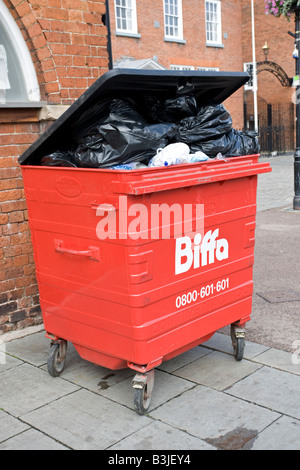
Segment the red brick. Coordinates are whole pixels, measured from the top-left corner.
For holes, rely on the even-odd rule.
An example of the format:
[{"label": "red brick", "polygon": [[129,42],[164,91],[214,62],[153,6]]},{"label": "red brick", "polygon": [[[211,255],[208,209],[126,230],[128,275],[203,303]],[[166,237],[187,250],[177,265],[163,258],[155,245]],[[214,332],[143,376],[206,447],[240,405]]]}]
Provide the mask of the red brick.
[{"label": "red brick", "polygon": [[30,286],[25,288],[25,295],[30,295],[30,296],[38,293],[38,286],[35,284],[31,285]]},{"label": "red brick", "polygon": [[58,32],[54,32],[48,31],[50,32],[45,32],[45,34],[46,38],[49,43],[58,43],[69,44],[71,41],[71,37],[70,33]]},{"label": "red brick", "polygon": [[24,17],[26,14],[31,13],[31,9],[30,5],[27,1],[23,1],[16,7],[16,11],[17,11],[20,17]]},{"label": "red brick", "polygon": [[106,46],[107,42],[107,41],[106,37],[101,37],[94,35],[96,36],[90,35],[86,35],[86,36],[85,40],[86,44],[93,45],[102,46]]},{"label": "red brick", "polygon": [[32,38],[32,42],[35,49],[37,49],[42,48],[46,46],[46,42],[43,34],[41,34],[34,37]]},{"label": "red brick", "polygon": [[22,278],[21,276],[16,278],[16,286],[17,288],[30,286],[31,285],[35,282],[35,277],[33,276],[23,276],[23,272],[22,268],[14,268],[17,269],[21,269],[22,271]]},{"label": "red brick", "polygon": [[48,6],[50,7],[61,8],[62,6],[62,1],[60,0],[48,0]]},{"label": "red brick", "polygon": [[41,15],[43,18],[50,19],[64,20],[67,21],[69,20],[69,11],[61,8],[46,8],[42,7],[41,10]]},{"label": "red brick", "polygon": [[90,77],[91,75],[91,69],[89,68],[82,68],[72,67],[68,67],[68,72],[70,77]]},{"label": "red brick", "polygon": [[[28,29],[28,28],[30,25],[34,25],[36,22],[36,17],[33,12],[29,11],[31,12],[25,16],[22,17],[22,22],[24,26]],[[40,25],[38,25],[39,29],[40,32]],[[20,14],[19,11],[18,13]],[[20,16],[22,16],[21,14]]]},{"label": "red brick", "polygon": [[83,22],[83,12],[79,11],[69,11],[70,22],[71,21],[75,21],[81,23]]},{"label": "red brick", "polygon": [[30,37],[33,38],[39,36],[41,33],[41,28],[39,24],[40,23],[33,23],[35,24],[31,24],[28,28],[27,26],[27,31]]},{"label": "red brick", "polygon": [[[96,12],[101,13],[99,14],[104,14],[106,10],[104,2],[98,2],[90,1],[88,0],[87,4],[88,4],[89,11]],[[112,9],[112,7],[110,7],[110,12]]]},{"label": "red brick", "polygon": [[13,156],[19,155],[18,154],[18,148],[17,146],[9,145],[7,146],[0,146],[0,157]]},{"label": "red brick", "polygon": [[3,179],[9,179],[14,177],[18,177],[20,174],[20,169],[18,168],[0,168],[0,180]]},{"label": "red brick", "polygon": [[39,48],[36,53],[40,61],[42,61],[46,59],[51,58],[51,52],[48,46],[44,46],[44,47]]},{"label": "red brick", "polygon": [[65,44],[52,44],[51,47],[52,52],[54,55],[59,54],[64,55],[65,53]]},{"label": "red brick", "polygon": [[58,82],[54,82],[50,83],[47,83],[46,87],[47,93],[52,93],[59,92],[59,86]]},{"label": "red brick", "polygon": [[15,280],[13,279],[7,279],[5,280],[0,282],[0,292],[4,292],[9,291],[11,292],[15,287]]},{"label": "red brick", "polygon": [[[3,136],[5,134],[9,134],[14,132],[15,126],[14,124],[6,124],[0,123],[0,135]],[[1,143],[2,141],[2,136],[1,138]]]},{"label": "red brick", "polygon": [[0,191],[2,191],[6,189],[15,189],[17,186],[18,180],[16,179],[11,179],[9,180],[0,180]]},{"label": "red brick", "polygon": [[8,218],[10,217],[6,214],[0,214],[0,225],[3,225],[8,223]]},{"label": "red brick", "polygon": [[25,243],[21,246],[22,254],[31,254],[33,250],[32,245],[31,243]]},{"label": "red brick", "polygon": [[62,0],[62,7],[67,9],[69,10],[88,11],[88,6],[86,1],[78,0]]},{"label": "red brick", "polygon": [[89,55],[91,51],[89,46],[81,45],[66,45],[66,54],[69,55],[81,56],[85,56]]},{"label": "red brick", "polygon": [[78,65],[78,67],[82,67],[88,65],[87,60],[87,58],[85,57],[80,56],[77,56],[73,57],[73,65],[77,67]]},{"label": "red brick", "polygon": [[[22,256],[18,256],[13,259],[13,264],[15,267],[24,266],[28,264],[28,255],[20,255]],[[24,270],[24,275],[26,275],[25,271]],[[32,274],[31,272],[30,274]]]},{"label": "red brick", "polygon": [[8,257],[12,257],[17,256],[22,254],[22,245],[15,245],[17,246],[13,246],[6,248],[5,253],[6,256]]}]

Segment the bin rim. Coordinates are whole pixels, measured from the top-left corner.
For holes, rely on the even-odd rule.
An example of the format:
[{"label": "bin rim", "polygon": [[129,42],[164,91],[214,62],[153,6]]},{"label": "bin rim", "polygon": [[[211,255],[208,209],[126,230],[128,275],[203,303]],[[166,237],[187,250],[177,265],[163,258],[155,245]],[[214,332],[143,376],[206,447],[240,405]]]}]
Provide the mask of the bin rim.
[{"label": "bin rim", "polygon": [[155,96],[174,96],[181,93],[191,93],[198,97],[202,106],[221,103],[229,97],[249,80],[249,75],[245,72],[196,71],[147,70],[133,69],[121,69],[115,68],[105,73],[98,79],[28,148],[18,159],[19,165],[34,165],[38,163],[41,157],[57,149],[58,142],[63,141],[78,118],[93,105],[107,99],[109,95],[112,99],[115,94],[122,93],[126,96],[138,93],[150,93]]}]

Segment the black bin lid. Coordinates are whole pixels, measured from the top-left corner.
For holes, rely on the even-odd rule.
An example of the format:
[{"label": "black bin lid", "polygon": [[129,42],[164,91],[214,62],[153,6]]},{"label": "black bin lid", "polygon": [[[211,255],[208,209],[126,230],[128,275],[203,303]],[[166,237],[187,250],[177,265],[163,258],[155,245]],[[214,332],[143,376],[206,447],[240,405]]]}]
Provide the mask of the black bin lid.
[{"label": "black bin lid", "polygon": [[75,125],[82,114],[87,112],[92,106],[110,98],[130,96],[137,101],[144,95],[151,95],[164,100],[185,93],[193,94],[200,106],[221,103],[236,91],[249,80],[249,75],[244,72],[189,71],[149,70],[123,69],[113,69],[103,75],[88,89],[22,154],[18,160],[20,164],[27,164],[34,165],[39,163],[42,157],[60,148],[61,144],[65,147]]}]

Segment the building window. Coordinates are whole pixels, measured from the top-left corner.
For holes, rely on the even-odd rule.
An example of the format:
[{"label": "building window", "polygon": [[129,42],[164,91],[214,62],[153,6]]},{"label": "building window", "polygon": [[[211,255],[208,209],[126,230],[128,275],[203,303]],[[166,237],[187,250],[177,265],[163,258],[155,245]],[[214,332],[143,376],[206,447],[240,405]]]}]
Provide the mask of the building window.
[{"label": "building window", "polygon": [[137,21],[136,4],[136,0],[115,0],[115,6],[116,28],[116,32],[123,34],[137,34]]},{"label": "building window", "polygon": [[194,66],[182,65],[170,65],[170,70],[176,70],[180,71],[185,70],[195,70],[195,67]]},{"label": "building window", "polygon": [[9,11],[2,1],[0,3],[0,106],[7,106],[11,103],[18,103],[18,106],[40,101],[40,92],[35,70],[29,51],[21,33],[14,19]]},{"label": "building window", "polygon": [[206,28],[206,41],[207,45],[221,45],[222,41],[221,17],[221,4],[220,0],[214,0],[210,1],[205,1]]},{"label": "building window", "polygon": [[173,70],[187,70],[206,71],[219,71],[219,68],[215,67],[209,67],[195,66],[197,67],[190,65],[176,65],[172,64],[174,65],[170,65],[170,69]]},{"label": "building window", "polygon": [[182,0],[164,0],[164,15],[165,35],[165,39],[170,40],[183,40],[183,33],[182,10]]},{"label": "building window", "polygon": [[196,70],[199,71],[218,71],[221,70],[217,67],[206,67],[198,66]]}]

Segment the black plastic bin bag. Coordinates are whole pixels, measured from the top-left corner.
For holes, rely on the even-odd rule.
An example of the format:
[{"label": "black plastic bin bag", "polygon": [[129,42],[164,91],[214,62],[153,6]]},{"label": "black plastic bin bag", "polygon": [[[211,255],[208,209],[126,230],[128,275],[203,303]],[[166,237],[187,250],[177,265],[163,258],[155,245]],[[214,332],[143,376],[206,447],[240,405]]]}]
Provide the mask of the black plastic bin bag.
[{"label": "black plastic bin bag", "polygon": [[109,107],[110,111],[108,117],[90,128],[87,135],[83,137],[75,153],[74,160],[78,167],[108,167],[120,164],[125,164],[131,162],[148,162],[156,152],[158,148],[166,146],[176,135],[177,131],[176,125],[172,123],[148,124],[140,114],[129,104],[123,100],[113,99]]},{"label": "black plastic bin bag", "polygon": [[185,96],[177,96],[173,98],[162,100],[164,99],[158,99],[154,97],[151,97],[146,100],[146,108],[149,118],[154,122],[162,122],[167,123],[172,122],[176,123],[187,117],[194,116],[198,113],[198,107],[197,102],[195,97],[190,95]]}]

